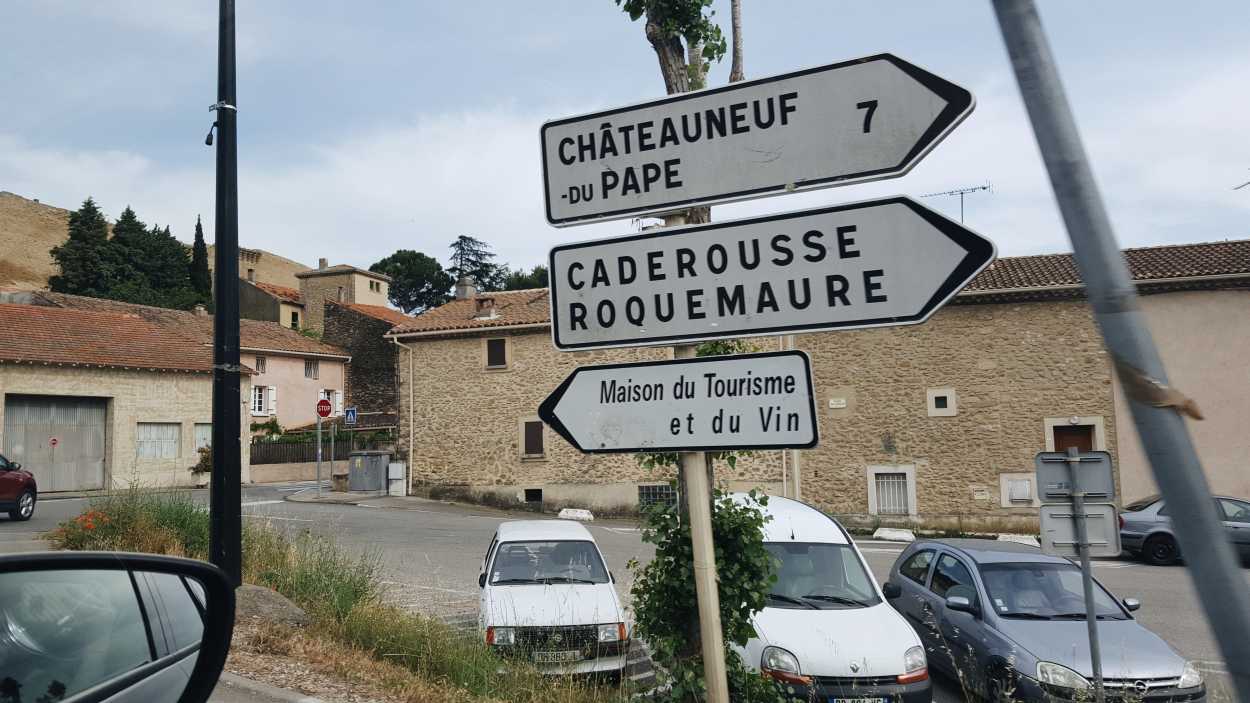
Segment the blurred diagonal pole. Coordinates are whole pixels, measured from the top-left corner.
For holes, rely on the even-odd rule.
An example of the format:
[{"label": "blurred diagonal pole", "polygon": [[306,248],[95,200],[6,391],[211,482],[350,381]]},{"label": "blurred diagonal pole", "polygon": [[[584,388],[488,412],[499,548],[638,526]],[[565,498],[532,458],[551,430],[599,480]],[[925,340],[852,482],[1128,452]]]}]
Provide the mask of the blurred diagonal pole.
[{"label": "blurred diagonal pole", "polygon": [[[1165,370],[1138,304],[1137,297],[1090,168],[1038,14],[1033,0],[992,0],[1023,99],[1073,246],[1086,292],[1118,374],[1133,373],[1132,385],[1148,384],[1163,389],[1167,383]],[[1241,701],[1250,702],[1250,594],[1220,521],[1204,474],[1181,415],[1172,408],[1146,404],[1127,392],[1134,422],[1156,480],[1173,516],[1172,522],[1193,581]]]},{"label": "blurred diagonal pole", "polygon": [[218,96],[215,106],[217,127],[216,167],[215,258],[212,421],[213,468],[211,474],[210,513],[210,561],[224,570],[237,586],[241,583],[241,423],[238,255],[236,83],[235,70],[235,0],[220,0],[219,13]]}]

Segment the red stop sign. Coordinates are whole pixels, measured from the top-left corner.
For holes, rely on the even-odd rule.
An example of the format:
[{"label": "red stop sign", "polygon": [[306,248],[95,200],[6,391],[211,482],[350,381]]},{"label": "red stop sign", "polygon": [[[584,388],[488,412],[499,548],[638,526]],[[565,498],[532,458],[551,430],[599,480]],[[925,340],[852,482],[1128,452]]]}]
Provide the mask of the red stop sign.
[{"label": "red stop sign", "polygon": [[317,413],[319,417],[324,418],[329,417],[332,412],[332,406],[329,400],[322,399],[317,402]]}]

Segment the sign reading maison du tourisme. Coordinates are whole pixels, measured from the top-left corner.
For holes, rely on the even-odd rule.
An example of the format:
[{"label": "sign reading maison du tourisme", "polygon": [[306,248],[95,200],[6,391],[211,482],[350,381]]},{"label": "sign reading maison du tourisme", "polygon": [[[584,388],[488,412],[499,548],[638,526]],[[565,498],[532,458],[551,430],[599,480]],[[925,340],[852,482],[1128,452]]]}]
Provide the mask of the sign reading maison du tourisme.
[{"label": "sign reading maison du tourisme", "polygon": [[569,225],[891,177],[906,173],[974,108],[973,96],[965,89],[888,53],[660,99],[629,106],[547,122],[541,129],[545,203],[548,222],[558,226]]},{"label": "sign reading maison du tourisme", "polygon": [[553,247],[549,259],[553,343],[562,350],[694,342],[709,339],[922,323],[995,258],[991,241],[904,196],[690,227],[685,227]]},{"label": "sign reading maison du tourisme", "polygon": [[727,449],[807,448],[815,446],[818,439],[809,358],[801,351],[778,352],[592,366],[576,369],[539,407],[540,418],[581,452],[592,453],[655,451],[713,451]]}]

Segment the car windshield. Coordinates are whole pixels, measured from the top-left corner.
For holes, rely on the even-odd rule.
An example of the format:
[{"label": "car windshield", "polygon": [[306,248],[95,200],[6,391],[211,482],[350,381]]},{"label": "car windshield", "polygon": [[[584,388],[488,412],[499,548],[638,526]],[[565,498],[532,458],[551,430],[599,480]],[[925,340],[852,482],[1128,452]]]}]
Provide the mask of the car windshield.
[{"label": "car windshield", "polygon": [[490,583],[496,585],[571,583],[603,584],[609,582],[609,576],[597,549],[593,543],[588,541],[529,541],[501,543],[491,565]]},{"label": "car windshield", "polygon": [[[1040,619],[1075,619],[1085,617],[1085,603],[1080,569],[1069,563],[1022,563],[981,564],[980,571],[992,608],[1002,617],[1018,617]],[[1127,619],[1119,606],[1108,593],[1095,582],[1094,587],[1095,612],[1099,619]]]},{"label": "car windshield", "polygon": [[849,545],[812,543],[773,542],[765,545],[775,562],[777,581],[773,586],[769,601],[770,607],[839,609],[869,606],[880,602],[872,582],[859,558]]},{"label": "car windshield", "polygon": [[1160,496],[1156,494],[1140,499],[1129,504],[1122,509],[1127,512],[1137,512],[1145,509],[1149,507],[1159,500]]}]

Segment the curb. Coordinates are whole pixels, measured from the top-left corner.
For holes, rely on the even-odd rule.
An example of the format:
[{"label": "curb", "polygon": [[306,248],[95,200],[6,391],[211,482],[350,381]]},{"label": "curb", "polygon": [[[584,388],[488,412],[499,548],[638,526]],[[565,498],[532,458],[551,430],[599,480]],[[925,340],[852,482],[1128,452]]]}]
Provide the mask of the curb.
[{"label": "curb", "polygon": [[240,689],[257,695],[264,696],[286,703],[327,703],[321,699],[296,692],[276,687],[227,672],[223,672],[220,676],[218,684]]}]

